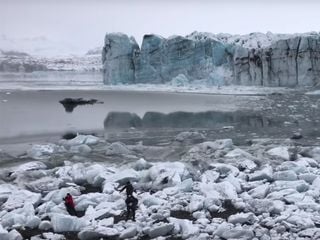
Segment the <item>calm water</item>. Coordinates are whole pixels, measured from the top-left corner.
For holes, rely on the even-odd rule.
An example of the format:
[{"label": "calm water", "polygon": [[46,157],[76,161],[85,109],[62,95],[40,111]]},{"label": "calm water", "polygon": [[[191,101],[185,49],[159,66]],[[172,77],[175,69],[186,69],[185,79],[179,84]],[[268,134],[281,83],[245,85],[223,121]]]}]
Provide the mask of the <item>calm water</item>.
[{"label": "calm water", "polygon": [[[109,137],[138,141],[147,138],[152,140],[158,137],[165,140],[180,132],[192,129],[206,132],[209,139],[223,138],[246,139],[261,137],[288,138],[295,132],[299,131],[304,135],[304,139],[319,140],[320,134],[319,120],[320,116],[318,109],[320,105],[319,97],[314,97],[294,94],[269,96],[246,96],[224,95],[189,94],[157,92],[118,91],[69,91],[14,91],[9,94],[4,91],[0,92],[0,144],[12,141],[12,139],[24,141],[29,136],[55,134],[60,136],[67,132],[89,132],[102,131],[107,133]],[[67,98],[81,98],[85,100],[95,99],[99,102],[94,104],[75,106],[66,109],[59,101]]]},{"label": "calm water", "polygon": [[[9,94],[5,92],[0,92],[0,139],[11,137],[39,134],[54,133],[61,133],[67,131],[82,131],[103,130],[106,126],[106,119],[116,112],[127,112],[132,113],[142,119],[149,119],[146,126],[152,127],[153,123],[161,127],[179,127],[181,120],[193,121],[195,127],[200,127],[212,118],[214,118],[213,114],[195,115],[191,115],[195,113],[213,111],[234,111],[240,108],[249,107],[248,102],[248,98],[254,102],[257,97],[227,96],[217,96],[201,94],[186,94],[155,92],[148,93],[144,92],[110,91],[16,91]],[[101,103],[90,105],[83,105],[75,107],[72,112],[67,112],[62,104],[58,102],[66,98],[71,98],[96,99]],[[185,112],[186,116],[174,115],[176,111]],[[165,122],[171,121],[175,122],[172,116],[180,123],[166,124]],[[202,127],[212,127],[212,122],[208,125]],[[206,119],[197,121],[198,117]],[[182,126],[189,127],[184,122]],[[164,114],[169,114],[167,119]]]}]

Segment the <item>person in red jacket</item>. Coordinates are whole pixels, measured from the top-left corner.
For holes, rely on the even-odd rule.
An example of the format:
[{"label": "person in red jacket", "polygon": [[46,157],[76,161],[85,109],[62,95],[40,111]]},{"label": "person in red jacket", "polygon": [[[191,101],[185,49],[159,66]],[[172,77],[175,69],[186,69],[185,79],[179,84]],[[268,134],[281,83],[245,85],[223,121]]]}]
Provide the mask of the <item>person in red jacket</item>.
[{"label": "person in red jacket", "polygon": [[65,205],[67,210],[69,214],[73,216],[77,216],[77,213],[75,209],[75,205],[72,197],[70,193],[67,193],[66,197],[63,200],[65,201]]}]

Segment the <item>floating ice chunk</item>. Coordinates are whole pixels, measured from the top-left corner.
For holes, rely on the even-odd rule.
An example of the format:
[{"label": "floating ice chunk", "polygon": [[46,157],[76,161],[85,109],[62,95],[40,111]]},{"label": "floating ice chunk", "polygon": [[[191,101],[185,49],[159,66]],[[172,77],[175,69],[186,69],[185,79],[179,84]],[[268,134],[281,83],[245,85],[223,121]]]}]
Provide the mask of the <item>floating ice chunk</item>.
[{"label": "floating ice chunk", "polygon": [[108,155],[131,155],[132,153],[124,143],[118,142],[114,142],[106,148],[106,150],[105,154]]},{"label": "floating ice chunk", "polygon": [[297,180],[295,181],[275,181],[270,187],[271,191],[279,191],[285,189],[294,189],[298,191],[299,192],[304,192],[308,190],[309,188],[309,184],[308,184],[303,180]]},{"label": "floating ice chunk", "polygon": [[219,178],[220,175],[219,172],[212,170],[208,170],[204,172],[201,176],[201,182],[204,183],[212,183],[216,182]]},{"label": "floating ice chunk", "polygon": [[218,200],[220,199],[212,198],[206,198],[204,202],[204,208],[206,209],[210,212],[217,212],[220,208],[221,210],[222,205],[222,201]]},{"label": "floating ice chunk", "polygon": [[18,187],[14,185],[8,184],[0,184],[0,202],[5,202],[9,197],[12,193],[18,190]]},{"label": "floating ice chunk", "polygon": [[[43,235],[44,239],[53,240],[64,240],[66,239],[64,235],[60,234],[58,234],[50,232],[44,232],[43,234],[42,232],[42,237]],[[29,240],[33,240],[32,238]]]},{"label": "floating ice chunk", "polygon": [[236,189],[231,183],[227,182],[219,182],[221,183],[210,184],[206,184],[202,183],[199,185],[200,189],[200,190],[205,196],[209,198],[222,199],[236,199],[238,196],[236,190]]},{"label": "floating ice chunk", "polygon": [[233,143],[232,139],[220,139],[213,142],[210,141],[201,143],[197,145],[200,149],[201,150],[205,151],[210,150],[214,151],[224,149],[229,149],[233,147]]},{"label": "floating ice chunk", "polygon": [[146,161],[145,159],[141,158],[135,162],[133,167],[136,171],[140,171],[143,170],[148,169],[153,166],[152,165],[152,164]]},{"label": "floating ice chunk", "polygon": [[257,168],[257,166],[252,160],[246,159],[241,160],[238,164],[238,168],[242,170],[246,169],[250,171],[251,171]]},{"label": "floating ice chunk", "polygon": [[229,223],[236,224],[252,224],[258,221],[258,218],[252,213],[239,213],[229,216],[228,221]]},{"label": "floating ice chunk", "polygon": [[110,218],[105,218],[99,221],[98,224],[99,226],[103,226],[108,227],[113,226],[114,222],[114,218],[112,217],[108,217]]},{"label": "floating ice chunk", "polygon": [[32,191],[35,192],[41,193],[45,193],[58,189],[60,185],[63,181],[60,179],[49,177],[45,177],[38,179],[29,183],[26,183],[26,187]]},{"label": "floating ice chunk", "polygon": [[72,216],[59,214],[54,214],[51,219],[51,222],[54,232],[68,232],[81,231],[85,226],[89,225],[89,222],[85,221],[84,219]]},{"label": "floating ice chunk", "polygon": [[3,228],[1,224],[0,225],[0,239],[3,240],[23,240],[22,236],[14,229],[9,232]]},{"label": "floating ice chunk", "polygon": [[194,211],[202,210],[204,205],[204,200],[205,200],[204,196],[198,195],[192,195],[190,201],[189,205],[188,206],[188,211],[191,212],[196,212]]},{"label": "floating ice chunk", "polygon": [[23,173],[27,171],[32,171],[36,170],[47,169],[47,167],[43,162],[37,161],[32,161],[27,163],[21,164],[21,165],[17,167],[12,169],[12,176],[16,176],[18,174]]},{"label": "floating ice chunk", "polygon": [[241,181],[240,179],[235,177],[235,176],[231,174],[227,176],[224,180],[224,182],[228,182],[232,184],[235,188],[237,193],[241,193],[242,191],[242,186]]},{"label": "floating ice chunk", "polygon": [[301,213],[299,214],[293,214],[285,220],[285,221],[297,226],[300,229],[304,229],[311,228],[315,227],[315,225],[311,218],[306,214]]},{"label": "floating ice chunk", "polygon": [[71,146],[69,151],[72,153],[74,153],[87,154],[91,152],[92,150],[88,145],[84,144],[79,144],[81,145],[77,145]]},{"label": "floating ice chunk", "polygon": [[142,196],[142,203],[147,207],[149,207],[155,205],[161,205],[166,203],[166,201],[149,194],[150,193],[144,193]]},{"label": "floating ice chunk", "polygon": [[253,158],[253,156],[249,153],[239,148],[235,148],[237,149],[234,149],[229,152],[225,155],[225,157],[230,158]]},{"label": "floating ice chunk", "polygon": [[175,138],[175,141],[183,143],[194,143],[203,141],[205,138],[205,136],[203,134],[196,131],[186,131],[188,132],[183,132],[179,133]]},{"label": "floating ice chunk", "polygon": [[308,171],[306,166],[300,162],[296,161],[297,162],[289,161],[285,161],[287,162],[283,162],[280,166],[276,167],[276,170],[279,171],[284,171],[291,170],[298,174],[304,173]]},{"label": "floating ice chunk", "polygon": [[191,192],[193,189],[193,182],[192,178],[189,178],[187,179],[183,181],[182,181],[180,185],[177,185],[178,189],[183,192]]},{"label": "floating ice chunk", "polygon": [[44,220],[46,221],[42,221],[39,225],[39,229],[41,230],[48,231],[50,229],[52,229],[52,225],[50,221]]},{"label": "floating ice chunk", "polygon": [[66,141],[65,144],[69,146],[73,146],[85,144],[88,145],[93,145],[97,144],[100,140],[99,138],[92,135],[78,135],[74,138]]},{"label": "floating ice chunk", "polygon": [[99,193],[89,193],[87,194],[83,194],[78,197],[75,199],[76,205],[76,209],[83,211],[84,210],[90,205],[94,207],[102,203],[104,203],[108,202],[109,198],[109,196],[105,194]]},{"label": "floating ice chunk", "polygon": [[263,199],[268,193],[270,188],[270,184],[268,183],[267,183],[260,185],[253,189],[248,192],[253,198]]},{"label": "floating ice chunk", "polygon": [[249,180],[252,181],[257,181],[266,179],[267,181],[271,181],[273,178],[273,170],[271,166],[265,166],[263,169],[256,171],[253,173],[249,175]]},{"label": "floating ice chunk", "polygon": [[174,227],[174,225],[170,223],[156,223],[158,224],[154,224],[150,230],[148,232],[148,236],[151,238],[155,238],[161,236],[165,236],[169,234],[170,234]]},{"label": "floating ice chunk", "polygon": [[214,163],[209,165],[214,168],[217,172],[219,172],[221,177],[225,177],[230,174],[237,176],[239,173],[239,169],[231,165],[222,163]]},{"label": "floating ice chunk", "polygon": [[312,149],[309,153],[313,159],[318,160],[316,161],[320,161],[320,147],[316,147]]},{"label": "floating ice chunk", "polygon": [[280,180],[289,181],[293,181],[297,180],[297,175],[294,171],[290,170],[285,171],[275,172],[273,175],[274,180]]},{"label": "floating ice chunk", "polygon": [[133,181],[134,182],[138,180],[140,175],[139,176],[139,172],[138,172],[133,169],[125,169],[116,173],[108,175],[106,178],[106,181],[119,182],[117,183],[123,184],[129,181]]},{"label": "floating ice chunk", "polygon": [[119,231],[117,229],[113,228],[106,227],[100,226],[96,227],[88,226],[89,227],[85,227],[78,235],[79,239],[82,240],[87,240],[104,238],[108,238],[115,239],[119,235]]},{"label": "floating ice chunk", "polygon": [[137,234],[137,228],[134,226],[130,227],[129,227],[123,231],[121,233],[119,237],[121,239],[127,239],[135,237]]},{"label": "floating ice chunk", "polygon": [[247,240],[255,238],[254,237],[254,235],[253,230],[242,228],[244,227],[239,226],[235,227],[231,224],[223,222],[224,223],[220,224],[214,234],[222,238],[227,239],[244,239],[242,240],[249,239]]},{"label": "floating ice chunk", "polygon": [[289,161],[290,157],[290,155],[287,147],[280,146],[280,147],[273,148],[267,151],[267,154],[274,157],[280,158],[284,160]]},{"label": "floating ice chunk", "polygon": [[55,153],[59,153],[66,152],[65,148],[63,146],[59,146],[54,144],[49,144],[41,145],[35,144],[27,151],[27,155],[31,158],[36,159],[45,159],[50,158],[51,155]]},{"label": "floating ice chunk", "polygon": [[63,188],[49,192],[43,199],[43,201],[47,202],[51,201],[55,203],[56,204],[60,204],[62,201],[63,203],[63,198],[65,197],[67,193],[69,193],[73,196],[79,196],[81,193],[79,189],[80,188],[71,187],[67,187],[69,188]]},{"label": "floating ice chunk", "polygon": [[295,189],[284,189],[282,190],[270,192],[267,196],[268,199],[275,199],[280,200],[284,198],[285,196],[297,193],[297,190]]},{"label": "floating ice chunk", "polygon": [[18,227],[22,227],[37,228],[41,221],[39,217],[35,216],[35,211],[33,206],[31,203],[27,203],[22,207],[24,208],[18,208],[4,214],[1,218],[1,222],[3,226],[11,228],[13,226]]},{"label": "floating ice chunk", "polygon": [[2,208],[6,210],[11,210],[25,206],[25,204],[30,203],[33,205],[34,205],[40,202],[41,198],[41,194],[37,193],[34,193],[27,190],[15,190],[8,198],[6,202],[2,205]]},{"label": "floating ice chunk", "polygon": [[251,199],[253,200],[248,200],[247,203],[248,210],[256,214],[269,213],[279,214],[280,213],[283,211],[284,211],[285,206],[284,202],[279,200],[259,199]]},{"label": "floating ice chunk", "polygon": [[179,219],[171,217],[169,218],[169,222],[175,225],[179,225],[180,232],[183,239],[188,239],[193,236],[198,236],[200,232],[200,230],[198,226],[192,223],[192,221],[185,219]]},{"label": "floating ice chunk", "polygon": [[306,237],[310,239],[319,239],[320,235],[320,228],[309,228],[301,231],[299,231],[298,236],[303,238],[307,238]]}]

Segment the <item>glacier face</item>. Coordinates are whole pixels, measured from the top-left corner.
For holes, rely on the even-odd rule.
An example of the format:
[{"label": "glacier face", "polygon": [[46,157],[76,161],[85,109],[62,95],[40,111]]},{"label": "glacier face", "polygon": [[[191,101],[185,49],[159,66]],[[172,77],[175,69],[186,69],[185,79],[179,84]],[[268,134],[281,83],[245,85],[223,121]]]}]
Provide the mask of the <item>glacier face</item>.
[{"label": "glacier face", "polygon": [[184,75],[191,83],[201,79],[206,79],[208,84],[219,85],[226,85],[230,84],[241,85],[268,86],[283,86],[287,87],[302,86],[312,86],[318,84],[320,73],[320,34],[314,33],[288,35],[267,33],[268,34],[256,33],[240,36],[236,35],[201,33],[195,32],[185,37],[175,36],[167,38],[152,34],[144,36],[141,48],[133,38],[121,33],[106,34],[102,56],[104,79],[104,84],[166,83],[180,75]]}]

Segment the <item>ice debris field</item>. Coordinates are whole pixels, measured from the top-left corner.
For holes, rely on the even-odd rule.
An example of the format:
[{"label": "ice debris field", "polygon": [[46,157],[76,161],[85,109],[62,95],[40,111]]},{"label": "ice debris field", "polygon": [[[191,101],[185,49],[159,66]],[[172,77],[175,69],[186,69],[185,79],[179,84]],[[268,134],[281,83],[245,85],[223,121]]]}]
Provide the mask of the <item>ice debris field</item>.
[{"label": "ice debris field", "polygon": [[[162,151],[151,146],[135,145],[126,145],[120,142],[109,143],[104,139],[89,135],[79,135],[70,140],[61,140],[56,144],[33,145],[25,155],[34,160],[16,166],[9,166],[1,169],[0,192],[0,240],[17,240],[34,233],[30,239],[34,240],[43,239],[173,239],[229,239],[320,239],[320,229],[319,199],[320,193],[320,147],[296,147],[291,140],[285,140],[279,144],[266,139],[254,140],[251,145],[240,148],[234,145],[232,139],[223,139],[192,144],[192,138],[199,138],[199,133],[179,133],[173,141],[173,145],[191,143],[186,151],[181,154],[181,160],[172,162],[168,159],[156,162],[151,162],[142,158],[144,150],[155,153]],[[115,189],[130,180],[137,191],[138,205],[135,222],[123,218],[125,210],[125,195]],[[124,163],[86,161],[86,157],[93,153],[127,159]],[[81,213],[81,217],[70,216],[64,206],[63,197],[70,192],[75,202],[76,210]],[[56,166],[48,164],[59,155],[67,156],[63,164]]]}]

